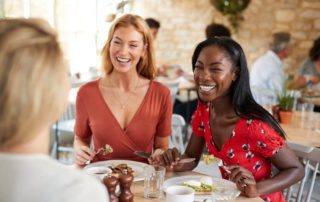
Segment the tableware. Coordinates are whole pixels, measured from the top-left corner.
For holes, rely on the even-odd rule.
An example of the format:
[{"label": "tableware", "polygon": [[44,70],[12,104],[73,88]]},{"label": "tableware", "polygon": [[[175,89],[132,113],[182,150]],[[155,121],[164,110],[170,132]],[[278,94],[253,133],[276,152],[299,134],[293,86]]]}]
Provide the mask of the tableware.
[{"label": "tableware", "polygon": [[102,180],[106,175],[107,177],[107,175],[112,173],[112,170],[110,168],[98,166],[92,166],[85,170],[85,171],[88,175],[93,176],[100,180]]},{"label": "tableware", "polygon": [[92,167],[104,167],[109,168],[109,166],[113,166],[114,167],[120,164],[126,164],[133,169],[134,182],[135,181],[140,181],[144,179],[144,176],[143,171],[145,166],[148,166],[148,164],[140,162],[133,161],[127,160],[108,160],[106,161],[102,161],[93,163],[88,165],[84,167],[84,171],[86,172],[86,170]]},{"label": "tableware", "polygon": [[[105,145],[97,150],[94,155],[93,158],[98,154],[99,154],[101,151],[103,155],[106,156],[114,151],[113,150],[113,149],[110,145],[106,144]],[[89,160],[85,162],[85,165],[87,165],[91,163],[91,160]]]},{"label": "tableware", "polygon": [[[225,197],[235,198],[240,195],[240,191],[237,188],[236,184],[230,181],[224,179],[213,177],[212,176],[213,189],[212,193],[210,192],[204,193],[206,192],[195,192],[195,201],[199,201],[208,200],[212,199],[212,195],[214,194],[218,194],[218,196]],[[204,176],[199,176],[193,175],[191,176],[183,176],[171,178],[164,181],[163,185],[163,189],[166,190],[169,186],[176,185],[181,185],[185,182],[192,180],[199,181]],[[230,194],[228,196],[224,195],[226,194]]]},{"label": "tableware", "polygon": [[149,165],[145,167],[144,168],[144,198],[161,198],[162,196],[162,188],[165,175],[165,168],[161,166],[153,166]]},{"label": "tableware", "polygon": [[143,158],[148,159],[151,157],[151,153],[147,153],[143,151],[134,151],[134,154],[138,156]]},{"label": "tableware", "polygon": [[[134,154],[140,157],[148,159],[151,157],[151,154],[147,153],[143,151],[135,151]],[[180,159],[178,163],[189,163],[196,160],[195,158],[182,158],[184,159]]]},{"label": "tableware", "polygon": [[194,200],[195,191],[192,188],[184,186],[178,185],[171,185],[173,186],[169,186],[165,191],[166,195],[166,202],[193,202]]}]

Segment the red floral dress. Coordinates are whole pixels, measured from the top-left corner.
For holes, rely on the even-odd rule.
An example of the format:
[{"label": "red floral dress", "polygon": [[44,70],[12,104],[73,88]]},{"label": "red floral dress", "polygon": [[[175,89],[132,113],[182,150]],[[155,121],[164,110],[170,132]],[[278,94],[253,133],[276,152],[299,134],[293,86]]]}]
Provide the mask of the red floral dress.
[{"label": "red floral dress", "polygon": [[[280,149],[285,146],[284,139],[271,127],[265,123],[259,120],[244,119],[240,118],[235,127],[230,138],[225,142],[220,151],[216,147],[213,142],[211,136],[209,120],[209,104],[204,104],[199,101],[197,109],[194,113],[192,124],[194,135],[205,138],[209,153],[223,160],[225,165],[239,165],[251,171],[256,181],[267,179],[271,177],[271,172],[272,166],[270,161],[268,158],[272,156]],[[260,196],[264,201],[277,202],[285,201],[280,191],[271,194]],[[227,178],[228,174],[222,169],[220,169],[223,178]]]}]

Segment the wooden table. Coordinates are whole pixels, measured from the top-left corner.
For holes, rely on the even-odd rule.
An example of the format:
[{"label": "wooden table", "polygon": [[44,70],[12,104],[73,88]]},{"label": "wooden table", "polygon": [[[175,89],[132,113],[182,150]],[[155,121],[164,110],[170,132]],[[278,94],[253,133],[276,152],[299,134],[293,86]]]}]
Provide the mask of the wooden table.
[{"label": "wooden table", "polygon": [[320,106],[320,97],[303,97],[299,99],[303,102],[307,102],[312,103],[317,106]]},{"label": "wooden table", "polygon": [[[140,182],[134,182],[132,186],[131,187],[131,191],[133,192],[134,196],[134,201],[137,202],[150,202],[155,201],[160,202],[165,201],[165,199],[159,200],[161,199],[148,199],[144,198],[144,186],[143,181],[138,181]],[[191,171],[187,172],[180,172],[176,173],[172,172],[167,172],[166,177],[167,178],[182,176],[189,175],[201,175],[201,174],[194,172]],[[239,196],[234,200],[231,201],[238,202],[261,202],[264,201],[260,198],[248,198],[243,196]]]},{"label": "wooden table", "polygon": [[[294,116],[291,123],[289,124],[281,124],[282,128],[283,128],[287,135],[287,140],[291,141],[295,143],[301,144],[314,147],[320,147],[320,132],[319,130],[315,130],[307,129],[303,127],[303,123],[301,122],[302,116],[301,112],[294,112]],[[320,120],[316,120],[316,121],[320,121]]]}]

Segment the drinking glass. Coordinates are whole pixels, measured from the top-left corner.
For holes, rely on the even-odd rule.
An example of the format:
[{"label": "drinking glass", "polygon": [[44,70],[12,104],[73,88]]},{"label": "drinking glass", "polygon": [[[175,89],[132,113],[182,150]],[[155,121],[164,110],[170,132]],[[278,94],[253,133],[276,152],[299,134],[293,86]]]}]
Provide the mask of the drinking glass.
[{"label": "drinking glass", "polygon": [[165,168],[161,166],[153,166],[149,165],[149,166],[144,167],[144,197],[147,198],[161,198],[162,196],[162,188],[165,176]]}]

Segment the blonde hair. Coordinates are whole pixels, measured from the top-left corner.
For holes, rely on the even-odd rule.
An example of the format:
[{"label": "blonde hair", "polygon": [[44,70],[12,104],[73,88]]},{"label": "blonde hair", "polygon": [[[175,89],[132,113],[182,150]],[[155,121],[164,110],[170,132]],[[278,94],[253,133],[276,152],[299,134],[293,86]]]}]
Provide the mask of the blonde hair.
[{"label": "blonde hair", "polygon": [[156,69],[154,52],[153,47],[153,41],[151,33],[149,28],[145,21],[139,15],[126,14],[116,20],[109,30],[109,34],[106,43],[103,48],[102,53],[102,66],[105,73],[110,74],[113,70],[113,66],[111,62],[110,54],[109,52],[111,43],[115,30],[120,27],[124,27],[133,26],[137,31],[143,35],[143,42],[146,47],[146,52],[145,56],[141,58],[137,65],[137,73],[149,79],[154,79],[157,73],[157,69]]},{"label": "blonde hair", "polygon": [[0,22],[0,116],[0,147],[8,147],[24,143],[34,138],[39,132],[52,123],[60,116],[64,109],[66,104],[66,100],[61,99],[66,88],[67,72],[61,49],[58,43],[56,34],[46,21],[38,19],[2,19]]}]

